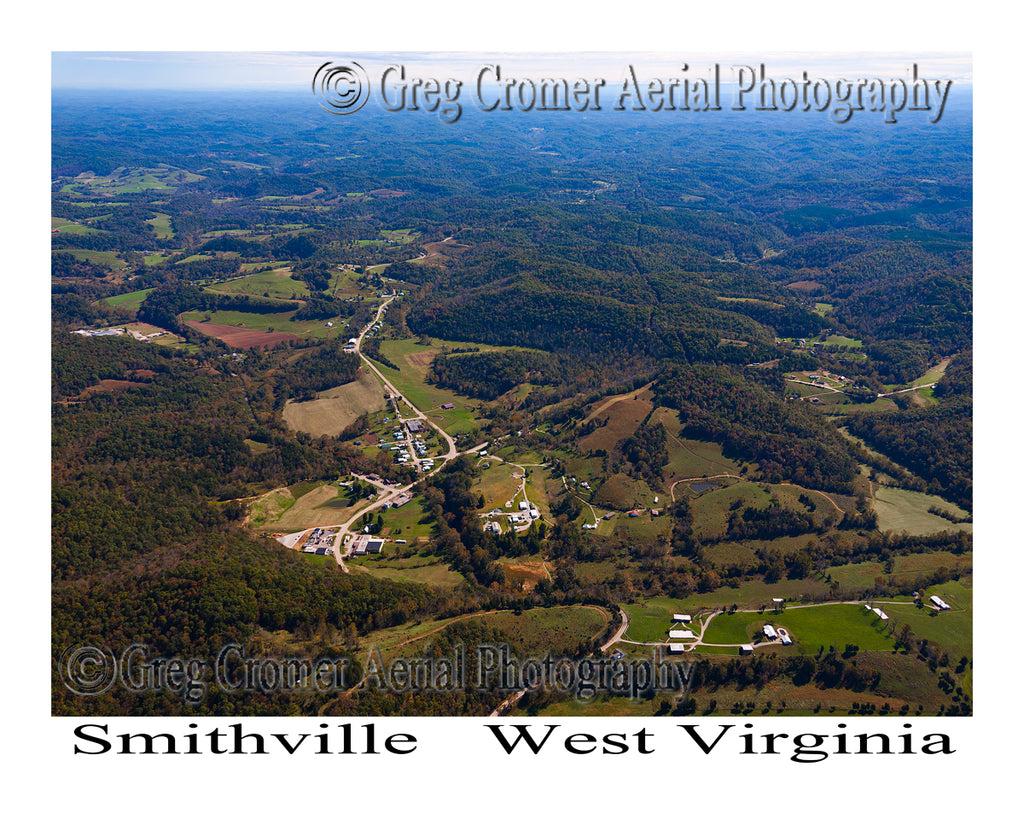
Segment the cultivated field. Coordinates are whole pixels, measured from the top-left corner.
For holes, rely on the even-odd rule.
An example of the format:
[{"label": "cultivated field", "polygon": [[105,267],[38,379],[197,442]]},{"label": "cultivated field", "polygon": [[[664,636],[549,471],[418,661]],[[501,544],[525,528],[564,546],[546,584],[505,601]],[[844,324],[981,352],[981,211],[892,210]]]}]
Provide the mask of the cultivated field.
[{"label": "cultivated field", "polygon": [[325,435],[336,436],[358,418],[367,413],[378,411],[385,408],[384,390],[377,379],[361,369],[355,381],[322,392],[316,400],[301,402],[289,401],[283,411],[284,421],[293,429],[317,436]]},{"label": "cultivated field", "polygon": [[232,326],[194,320],[186,320],[186,324],[202,333],[219,339],[230,346],[242,349],[249,349],[255,347],[267,347],[272,346],[282,341],[297,340],[301,337],[294,334],[274,331],[260,331],[243,327]]}]

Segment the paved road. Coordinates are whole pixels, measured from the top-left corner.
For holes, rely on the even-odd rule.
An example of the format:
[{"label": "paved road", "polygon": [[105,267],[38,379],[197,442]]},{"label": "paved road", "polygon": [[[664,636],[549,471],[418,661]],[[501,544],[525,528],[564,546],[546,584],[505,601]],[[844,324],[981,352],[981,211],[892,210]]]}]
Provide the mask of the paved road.
[{"label": "paved road", "polygon": [[[440,469],[444,463],[454,459],[460,455],[454,438],[436,424],[409,401],[400,402],[401,393],[369,358],[361,352],[361,345],[369,329],[381,319],[386,309],[394,300],[394,295],[381,304],[373,320],[368,323],[358,337],[355,349],[365,367],[377,377],[392,397],[396,412],[396,420],[401,424],[414,418],[433,428],[447,445],[447,451],[434,459],[435,468],[411,482],[401,486],[389,486],[381,481],[360,475],[355,476],[372,484],[381,490],[381,495],[371,505],[361,508],[342,524],[334,542],[334,556],[340,567],[347,572],[343,559],[349,555],[351,547],[342,545],[346,536],[359,529],[362,517],[368,513],[373,513],[423,481],[427,476]],[[487,444],[481,444],[464,451],[474,452],[484,448]],[[421,461],[414,452],[410,451],[415,465]]]},{"label": "paved road", "polygon": [[619,610],[622,619],[622,623],[616,632],[606,643],[601,646],[601,651],[604,651],[614,644],[620,641],[628,628],[629,624],[629,619],[627,613],[622,609]]}]

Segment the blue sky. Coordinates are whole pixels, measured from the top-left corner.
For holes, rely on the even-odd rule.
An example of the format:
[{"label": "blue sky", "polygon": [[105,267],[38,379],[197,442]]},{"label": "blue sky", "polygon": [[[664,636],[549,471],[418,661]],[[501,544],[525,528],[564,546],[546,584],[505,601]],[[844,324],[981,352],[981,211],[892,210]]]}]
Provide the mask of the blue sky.
[{"label": "blue sky", "polygon": [[971,55],[964,53],[894,52],[720,52],[712,53],[648,51],[632,52],[529,53],[515,52],[263,52],[217,51],[170,52],[152,51],[121,52],[54,51],[51,56],[52,88],[113,89],[200,89],[204,88],[307,89],[317,66],[327,61],[340,62],[348,58],[358,60],[373,78],[390,64],[402,64],[426,77],[471,78],[482,65],[495,64],[520,76],[619,77],[627,63],[647,76],[677,76],[681,63],[688,63],[691,77],[717,63],[724,67],[764,63],[770,76],[799,76],[803,70],[820,77],[905,77],[910,66],[917,62],[921,75],[969,83],[972,78]]}]

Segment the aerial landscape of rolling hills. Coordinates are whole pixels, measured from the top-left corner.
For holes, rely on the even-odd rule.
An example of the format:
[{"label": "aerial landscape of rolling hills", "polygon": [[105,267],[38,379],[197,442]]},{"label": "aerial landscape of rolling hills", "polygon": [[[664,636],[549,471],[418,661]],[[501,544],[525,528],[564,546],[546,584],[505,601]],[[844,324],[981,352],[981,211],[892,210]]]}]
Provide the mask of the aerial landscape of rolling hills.
[{"label": "aerial landscape of rolling hills", "polygon": [[[58,715],[971,715],[973,694],[972,375],[973,132],[971,98],[954,88],[941,118],[860,116],[842,124],[805,113],[466,110],[457,122],[369,105],[353,116],[332,117],[305,88],[296,91],[68,90],[53,96],[51,157],[52,713]],[[138,685],[68,679],[80,646],[145,671]],[[614,674],[650,662],[682,669],[672,683],[617,684]],[[190,686],[152,675],[164,658],[202,658]],[[584,669],[607,671],[606,685],[579,686]],[[328,658],[330,685],[307,676],[319,658]],[[576,677],[558,685],[549,668],[563,661]]]}]

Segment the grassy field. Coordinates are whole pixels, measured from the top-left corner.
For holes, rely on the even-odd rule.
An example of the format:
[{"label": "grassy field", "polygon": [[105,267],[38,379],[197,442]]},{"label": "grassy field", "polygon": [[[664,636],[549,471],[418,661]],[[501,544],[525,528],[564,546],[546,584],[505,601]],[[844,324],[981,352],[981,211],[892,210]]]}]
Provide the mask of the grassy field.
[{"label": "grassy field", "polygon": [[253,502],[250,512],[249,525],[258,530],[271,532],[293,532],[317,526],[328,526],[342,523],[350,517],[361,504],[353,501],[347,496],[345,489],[329,482],[318,482],[311,484],[299,484],[272,490]]},{"label": "grassy field", "polygon": [[827,406],[827,415],[836,417],[856,413],[872,413],[896,411],[898,408],[894,401],[889,398],[881,398],[869,403],[857,403],[835,404]]},{"label": "grassy field", "polygon": [[492,462],[486,470],[482,470],[479,477],[472,487],[472,492],[483,494],[485,499],[484,509],[489,510],[493,508],[504,508],[505,502],[510,502],[517,493],[521,484],[521,480],[513,479],[512,475],[523,475],[523,469],[507,464]]},{"label": "grassy field", "polygon": [[51,229],[58,229],[59,232],[74,235],[86,235],[100,233],[101,231],[95,228],[65,219],[58,217],[51,217]]},{"label": "grassy field", "polygon": [[363,369],[353,382],[321,392],[316,400],[302,402],[289,401],[283,411],[283,419],[292,428],[315,436],[326,435],[336,436],[358,418],[364,414],[381,410],[385,407],[384,391],[379,381]]},{"label": "grassy field", "polygon": [[159,213],[151,219],[147,220],[147,224],[151,225],[157,238],[164,239],[174,238],[175,232],[171,225],[170,215]]},{"label": "grassy field", "polygon": [[[476,431],[479,427],[470,408],[477,405],[449,390],[426,383],[425,379],[433,360],[443,343],[433,340],[430,345],[421,345],[414,339],[384,340],[381,344],[381,353],[401,369],[396,370],[378,365],[385,377],[389,379],[405,398],[423,412],[429,415],[433,421],[451,435]],[[455,410],[440,410],[441,405],[451,402],[457,406]]]},{"label": "grassy field", "polygon": [[532,590],[541,579],[552,580],[552,574],[545,560],[539,556],[524,555],[516,558],[499,559],[505,574],[506,580],[514,589],[520,587],[526,591]]},{"label": "grassy field", "polygon": [[[650,390],[645,390],[631,399],[627,398],[610,404],[606,409],[588,416],[600,424],[595,430],[579,439],[578,448],[583,452],[594,450],[611,451],[619,441],[629,437],[636,431],[642,421],[653,408],[652,395]],[[599,407],[610,399],[602,398],[595,405]]]},{"label": "grassy field", "polygon": [[948,652],[954,665],[963,656],[972,657],[973,609],[973,589],[969,577],[958,581],[952,581],[927,588],[925,592],[926,597],[935,594],[951,606],[951,610],[934,613],[929,608],[919,609],[914,606],[901,606],[889,612],[901,627],[904,622],[909,625],[915,636],[939,645]]},{"label": "grassy field", "polygon": [[967,515],[966,511],[947,501],[936,496],[888,486],[876,486],[875,491],[874,509],[878,516],[878,529],[898,532],[903,531],[913,535],[921,535],[950,530],[971,532],[973,528],[971,523],[953,523],[943,518],[928,512],[929,507],[935,506],[961,517]]},{"label": "grassy field", "polygon": [[658,408],[652,417],[652,423],[660,421],[664,426],[669,436],[667,451],[669,459],[663,471],[667,484],[683,478],[723,474],[739,474],[742,465],[724,456],[719,444],[680,437],[681,424],[676,411],[666,408]]},{"label": "grassy field", "polygon": [[[579,645],[602,633],[609,620],[607,613],[595,607],[583,606],[564,606],[560,607],[530,609],[518,615],[510,611],[489,612],[434,621],[412,622],[395,627],[372,632],[360,639],[360,647],[364,652],[376,647],[385,661],[398,657],[421,657],[430,643],[430,637],[457,622],[465,620],[500,629],[508,642],[522,653],[543,656],[550,652],[555,657],[571,655]],[[470,665],[475,669],[475,657],[470,657]]]},{"label": "grassy field", "polygon": [[123,307],[137,311],[145,299],[153,290],[153,288],[146,289],[117,295],[101,300],[106,304],[113,307]]},{"label": "grassy field", "polygon": [[963,571],[970,567],[973,554],[969,552],[959,555],[949,552],[936,551],[917,554],[895,555],[892,575],[886,575],[884,563],[874,561],[869,561],[829,567],[825,572],[847,589],[871,589],[878,577],[900,579],[911,578],[927,574],[943,567]]},{"label": "grassy field", "polygon": [[124,266],[124,261],[113,251],[102,251],[71,248],[60,248],[60,252],[64,252],[69,253],[79,260],[88,262],[99,265],[106,266],[114,270],[118,270]]},{"label": "grassy field", "polygon": [[824,345],[847,347],[852,348],[859,348],[863,346],[863,342],[857,339],[840,335],[831,334],[821,340]]},{"label": "grassy field", "polygon": [[449,566],[437,557],[417,556],[393,559],[386,554],[380,554],[347,559],[346,564],[351,571],[363,573],[400,582],[414,582],[444,588],[452,588],[462,585],[465,581],[461,575],[451,570]]},{"label": "grassy field", "polygon": [[[754,508],[766,508],[773,496],[770,490],[763,489],[760,485],[744,481],[739,481],[722,488],[701,493],[699,497],[690,500],[693,513],[695,534],[724,534],[727,529],[728,518],[732,513],[729,508],[738,501],[742,501],[745,507]],[[677,497],[681,485],[676,487]]]},{"label": "grassy field", "polygon": [[629,614],[630,622],[626,637],[640,642],[658,642],[667,640],[667,633],[673,613],[696,615],[698,611],[714,609],[736,604],[741,608],[753,608],[764,605],[771,609],[773,597],[781,597],[789,601],[796,601],[809,592],[819,594],[827,591],[826,583],[816,579],[798,580],[782,580],[774,584],[752,581],[744,583],[735,589],[723,587],[713,592],[692,595],[683,599],[664,597],[655,597],[621,606]]},{"label": "grassy field", "polygon": [[814,654],[822,647],[834,646],[841,650],[847,644],[857,645],[863,650],[886,650],[892,648],[892,639],[887,633],[887,626],[870,611],[857,604],[839,604],[797,608],[790,608],[783,612],[720,614],[712,620],[704,635],[704,642],[718,644],[749,643],[760,634],[763,625],[770,624],[786,628],[794,639],[795,649],[802,653]]},{"label": "grassy field", "polygon": [[405,539],[411,542],[420,537],[430,537],[434,525],[424,518],[426,514],[421,497],[416,497],[401,507],[388,509],[380,513],[384,524],[380,534],[393,538]]},{"label": "grassy field", "polygon": [[206,287],[207,292],[236,295],[260,296],[281,299],[301,299],[309,296],[309,291],[305,283],[292,278],[288,267],[264,271]]},{"label": "grassy field", "polygon": [[203,322],[208,316],[210,324],[240,327],[265,333],[270,328],[277,332],[292,334],[305,337],[325,338],[345,332],[341,324],[344,320],[339,317],[335,318],[335,327],[327,328],[325,320],[291,321],[294,311],[278,313],[262,313],[226,311],[187,311],[179,317],[184,321],[192,321]]},{"label": "grassy field", "polygon": [[[650,508],[653,504],[653,500],[656,494],[647,484],[636,480],[622,473],[610,474],[602,481],[593,494],[592,502],[600,507],[622,511],[637,508]],[[659,497],[659,504],[667,503],[667,499]]]},{"label": "grassy field", "polygon": [[[858,653],[856,660],[858,667],[882,673],[882,683],[874,690],[857,691],[840,688],[821,688],[815,682],[796,687],[788,678],[777,678],[760,687],[734,684],[717,687],[712,690],[698,689],[693,696],[698,716],[711,715],[719,718],[729,715],[761,716],[782,714],[791,715],[844,715],[851,712],[855,703],[875,705],[876,712],[886,705],[896,714],[906,704],[910,713],[934,714],[947,699],[940,691],[926,664],[912,657],[886,652]],[[550,704],[538,711],[537,716],[651,716],[671,705],[675,699],[674,692],[662,692],[650,700],[602,696],[591,702],[570,698]],[[523,705],[528,707],[529,699],[523,699]]]},{"label": "grassy field", "polygon": [[151,189],[164,190],[173,190],[179,185],[202,180],[203,176],[162,164],[154,168],[133,168],[119,167],[106,176],[96,176],[90,173],[81,174],[71,183],[64,186],[60,192],[65,193],[114,196],[129,193],[136,193]]}]

